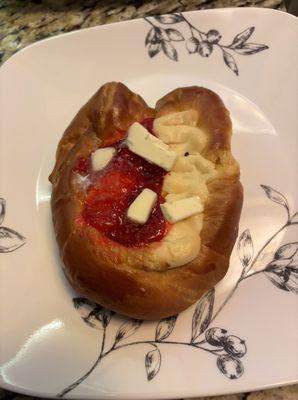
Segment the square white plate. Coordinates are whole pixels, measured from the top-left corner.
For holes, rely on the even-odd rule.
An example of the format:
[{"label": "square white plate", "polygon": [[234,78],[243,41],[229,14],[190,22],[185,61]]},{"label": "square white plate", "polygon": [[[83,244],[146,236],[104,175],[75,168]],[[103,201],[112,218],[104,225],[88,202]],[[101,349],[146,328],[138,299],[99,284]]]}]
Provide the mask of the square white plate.
[{"label": "square white plate", "polygon": [[[69,398],[177,398],[253,390],[297,381],[298,320],[297,149],[298,60],[297,49],[298,24],[296,18],[287,14],[270,10],[249,8],[212,10],[154,17],[82,30],[40,42],[21,51],[5,63],[1,70],[0,138],[1,142],[0,194],[6,201],[6,213],[2,202],[2,214],[5,218],[0,228],[1,274],[0,303],[1,387],[38,396],[55,397],[60,393]],[[141,94],[150,105],[170,90],[180,86],[199,85],[213,89],[220,95],[231,112],[234,128],[233,151],[241,166],[245,195],[239,238],[231,259],[231,266],[225,279],[199,303],[180,315],[177,319],[140,324],[108,313],[80,300],[72,301],[76,296],[66,282],[61,271],[52,228],[49,203],[51,188],[47,178],[53,165],[56,146],[62,133],[76,112],[101,84],[112,80],[121,81],[134,91]]]}]

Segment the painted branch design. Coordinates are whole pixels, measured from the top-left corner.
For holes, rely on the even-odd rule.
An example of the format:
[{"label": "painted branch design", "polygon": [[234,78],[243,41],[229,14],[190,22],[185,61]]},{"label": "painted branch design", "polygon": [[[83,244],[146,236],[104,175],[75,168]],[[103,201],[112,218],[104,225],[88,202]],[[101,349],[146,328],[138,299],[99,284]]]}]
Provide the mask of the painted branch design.
[{"label": "painted branch design", "polygon": [[[186,49],[189,54],[197,54],[202,57],[209,57],[212,53],[214,48],[218,48],[222,53],[224,64],[238,76],[239,72],[238,66],[234,55],[253,55],[269,48],[267,45],[247,42],[255,30],[254,26],[248,28],[236,35],[230,44],[225,45],[221,42],[222,36],[218,30],[214,29],[204,32],[200,30],[189,22],[182,13],[171,14],[160,15],[153,17],[144,17],[144,19],[151,27],[145,38],[145,44],[150,58],[155,57],[158,53],[162,52],[170,59],[174,61],[178,61],[178,52],[174,43],[184,41]],[[178,29],[170,27],[169,26],[182,23],[188,26],[189,33],[189,37],[185,37]]]}]

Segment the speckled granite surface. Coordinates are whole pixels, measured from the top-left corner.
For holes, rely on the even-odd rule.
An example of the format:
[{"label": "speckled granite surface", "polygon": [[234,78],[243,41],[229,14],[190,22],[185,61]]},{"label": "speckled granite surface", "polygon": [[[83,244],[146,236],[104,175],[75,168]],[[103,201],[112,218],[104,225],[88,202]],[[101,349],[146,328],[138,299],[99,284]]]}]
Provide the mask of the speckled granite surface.
[{"label": "speckled granite surface", "polygon": [[[280,0],[257,0],[253,1],[245,0],[161,0],[154,1],[130,0],[105,1],[87,0],[83,1],[55,0],[34,0],[30,1],[22,0],[0,0],[0,59],[2,63],[20,49],[36,41],[61,33],[92,26],[141,17],[147,15],[220,7],[249,6],[267,7],[285,10],[284,2]],[[250,393],[213,397],[212,399],[225,400],[298,400],[298,385]],[[0,400],[32,400],[36,399],[0,389]]]}]

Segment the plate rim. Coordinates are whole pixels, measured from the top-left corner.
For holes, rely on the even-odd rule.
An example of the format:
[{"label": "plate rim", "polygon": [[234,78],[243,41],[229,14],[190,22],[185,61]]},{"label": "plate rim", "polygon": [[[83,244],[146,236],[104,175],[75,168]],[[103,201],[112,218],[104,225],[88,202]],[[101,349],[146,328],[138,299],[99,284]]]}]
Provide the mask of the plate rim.
[{"label": "plate rim", "polygon": [[[99,25],[92,27],[80,29],[50,37],[31,44],[25,47],[13,55],[7,60],[3,64],[0,70],[0,72],[3,71],[3,67],[8,68],[10,60],[14,60],[23,52],[27,50],[30,51],[32,47],[43,45],[46,42],[58,39],[67,35],[72,35],[86,31],[97,30],[102,28],[111,26],[111,30],[115,25],[127,23],[126,24],[132,23],[143,19],[141,18],[117,22],[107,24]],[[225,8],[189,11],[183,12],[183,14],[192,14],[216,12],[220,11],[221,12],[241,10],[242,13],[245,10],[253,10],[258,12],[285,14],[295,21],[298,18],[281,10],[253,7],[243,7],[245,8],[234,7],[230,8]],[[53,393],[45,393],[33,390],[23,390],[17,386],[8,384],[2,380],[2,376],[0,376],[1,385],[4,389],[16,391],[19,393],[36,396],[53,398],[58,397]],[[246,391],[254,391],[268,389],[281,386],[291,385],[297,383],[298,379],[294,380],[285,381],[281,382],[250,387],[247,388]],[[142,399],[167,399],[174,398],[169,392],[165,395],[161,395],[156,392],[154,396],[144,396],[137,394],[138,397]],[[215,395],[241,393],[238,388],[235,390],[222,390],[214,394],[209,394],[211,396]],[[117,399],[128,399],[132,396],[126,395],[123,397],[116,395]],[[84,396],[86,399],[104,398],[100,396],[92,396],[88,397]],[[80,395],[71,394],[68,398],[81,398]],[[116,396],[108,395],[108,399]],[[191,397],[196,397],[196,395],[192,395]],[[182,396],[177,396],[176,398],[180,398]],[[203,396],[208,395],[208,394],[203,394]]]}]

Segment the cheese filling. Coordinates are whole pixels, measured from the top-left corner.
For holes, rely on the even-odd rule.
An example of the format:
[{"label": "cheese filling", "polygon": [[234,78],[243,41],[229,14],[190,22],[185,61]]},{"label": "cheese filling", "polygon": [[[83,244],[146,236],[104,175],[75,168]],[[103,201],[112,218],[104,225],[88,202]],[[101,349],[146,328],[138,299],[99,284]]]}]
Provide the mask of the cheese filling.
[{"label": "cheese filling", "polygon": [[[170,150],[174,151],[177,155],[177,159],[172,170],[165,177],[163,185],[163,195],[168,203],[172,203],[186,199],[197,197],[201,200],[203,206],[206,201],[209,194],[207,186],[208,181],[216,176],[217,172],[214,164],[205,158],[200,154],[206,145],[207,141],[206,135],[202,130],[197,127],[198,114],[194,109],[182,112],[174,113],[155,119],[153,127],[154,132],[158,138],[168,145]],[[201,247],[200,234],[203,224],[203,213],[196,214],[175,223],[169,232],[154,252],[152,259],[158,264],[158,260],[165,262],[168,268],[178,267],[190,262],[198,256]],[[186,216],[189,211],[189,209],[184,211]],[[195,207],[199,207],[197,203]]]}]

